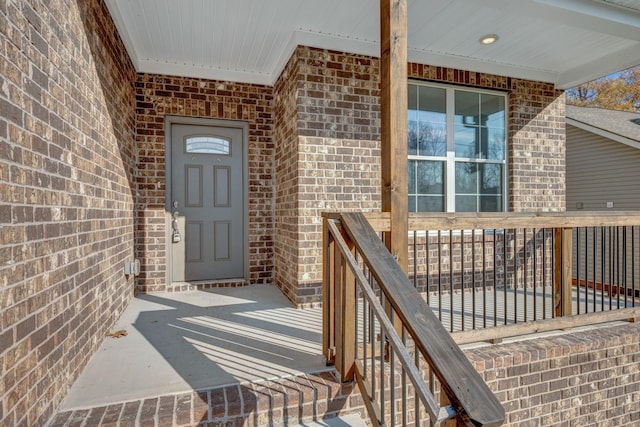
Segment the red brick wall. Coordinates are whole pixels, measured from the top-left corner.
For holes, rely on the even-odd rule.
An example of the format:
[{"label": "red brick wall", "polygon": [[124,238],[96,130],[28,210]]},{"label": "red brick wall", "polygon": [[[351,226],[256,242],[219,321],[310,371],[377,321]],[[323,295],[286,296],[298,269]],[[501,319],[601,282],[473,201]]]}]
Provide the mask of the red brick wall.
[{"label": "red brick wall", "polygon": [[301,305],[317,303],[320,299],[321,259],[321,212],[341,210],[379,210],[379,116],[377,99],[379,90],[373,58],[299,47],[295,52],[275,86],[276,165],[277,175],[276,208],[277,215],[276,236],[277,269],[276,282],[294,303]]},{"label": "red brick wall", "polygon": [[297,58],[294,54],[283,71],[274,88],[274,164],[276,178],[275,187],[275,282],[285,295],[292,301],[296,301],[298,292],[298,278],[299,258],[298,243],[299,239],[298,226],[301,219],[298,212],[299,177],[300,171],[298,156],[298,136],[297,132],[298,114],[297,100],[299,87],[298,73],[299,65]]},{"label": "red brick wall", "polygon": [[208,284],[195,286],[167,286],[165,188],[165,119],[167,115],[246,121],[249,126],[248,142],[249,186],[249,281],[255,283],[273,283],[273,208],[273,184],[272,97],[272,88],[258,85],[224,82],[200,79],[143,74],[138,76],[135,84],[136,98],[136,137],[139,151],[138,202],[136,208],[136,225],[137,229],[136,252],[141,261],[141,273],[138,284],[138,289],[145,292],[188,289],[196,287],[218,286],[218,284]]},{"label": "red brick wall", "polygon": [[465,350],[465,354],[504,406],[506,413],[505,426],[533,425],[548,426],[590,425],[635,426],[640,424],[640,338],[640,327],[636,324],[619,324],[587,331],[575,331],[563,335]]},{"label": "red brick wall", "polygon": [[0,195],[0,412],[0,426],[42,426],[50,418],[68,389],[133,295],[133,279],[124,275],[124,262],[134,258],[133,213],[135,186],[134,105],[133,84],[135,73],[103,1],[35,1],[0,1]]},{"label": "red brick wall", "polygon": [[[275,277],[292,301],[303,305],[319,302],[321,293],[321,225],[320,216],[323,211],[354,210],[380,210],[380,166],[379,61],[375,58],[299,46],[276,85],[275,110],[290,111],[283,119],[296,118],[297,126],[292,137],[289,123],[276,119],[276,152],[276,170],[287,170],[285,184],[278,172],[276,244],[277,253],[287,254],[277,259],[292,260],[297,269]],[[563,211],[565,207],[564,194],[564,94],[549,84],[418,64],[408,64],[410,78],[504,91],[508,93],[509,113],[509,210],[514,211]],[[289,198],[285,207],[280,202],[285,195]],[[294,162],[289,155],[298,153]],[[279,145],[286,144],[286,150]]]}]

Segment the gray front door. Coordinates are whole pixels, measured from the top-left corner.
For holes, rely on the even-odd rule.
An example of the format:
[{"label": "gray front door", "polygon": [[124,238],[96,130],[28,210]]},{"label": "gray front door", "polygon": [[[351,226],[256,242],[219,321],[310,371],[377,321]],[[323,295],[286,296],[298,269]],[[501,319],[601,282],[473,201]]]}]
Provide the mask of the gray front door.
[{"label": "gray front door", "polygon": [[195,281],[244,278],[245,248],[243,158],[243,128],[178,124],[171,124],[171,151],[170,204],[172,215],[170,240],[173,281]]}]

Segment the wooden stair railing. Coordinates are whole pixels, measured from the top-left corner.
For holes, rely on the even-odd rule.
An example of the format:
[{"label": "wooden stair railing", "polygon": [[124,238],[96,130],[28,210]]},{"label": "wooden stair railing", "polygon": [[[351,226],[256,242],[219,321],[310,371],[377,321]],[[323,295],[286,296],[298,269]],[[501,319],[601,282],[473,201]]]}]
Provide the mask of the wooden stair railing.
[{"label": "wooden stair railing", "polygon": [[[453,418],[458,425],[497,426],[503,424],[505,415],[503,407],[414,287],[362,213],[343,213],[324,217],[323,324],[323,346],[328,363],[334,363],[343,381],[357,380],[373,425],[420,425],[420,403],[428,415],[431,425],[438,425]],[[433,377],[437,378],[440,388],[440,402],[451,402],[441,407],[437,402],[434,384]]]}]

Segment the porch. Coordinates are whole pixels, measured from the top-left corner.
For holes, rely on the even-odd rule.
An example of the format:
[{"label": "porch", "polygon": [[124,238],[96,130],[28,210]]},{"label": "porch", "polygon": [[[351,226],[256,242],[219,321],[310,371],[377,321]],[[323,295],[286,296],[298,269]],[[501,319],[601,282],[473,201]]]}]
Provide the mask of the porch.
[{"label": "porch", "polygon": [[[408,367],[401,366],[395,347],[389,350],[384,320],[374,315],[373,304],[359,290],[355,310],[339,309],[346,296],[335,295],[343,284],[331,258],[324,266],[334,271],[327,279],[325,299],[333,295],[337,305],[325,301],[326,310],[318,308],[295,309],[276,287],[267,285],[222,288],[190,292],[138,295],[112,329],[128,332],[123,338],[107,338],[66,397],[52,425],[105,425],[118,422],[122,425],[189,425],[231,423],[235,425],[290,425],[326,422],[337,416],[351,416],[349,424],[387,416],[388,425],[412,425],[430,421],[426,406],[415,412],[418,386],[403,379]],[[633,273],[638,272],[637,226],[630,225],[627,243],[604,247],[606,272],[615,252],[618,260],[629,259],[619,277],[629,277],[623,286],[580,286],[577,269],[568,288],[571,311],[565,316],[556,316],[559,301],[567,301],[567,296],[556,297],[553,273],[545,274],[544,269],[555,264],[552,231],[547,242],[540,237],[529,247],[541,252],[529,273],[515,274],[521,262],[501,262],[494,254],[517,251],[518,238],[508,231],[520,215],[504,214],[500,236],[493,227],[490,235],[474,214],[473,231],[465,235],[464,214],[453,222],[460,231],[457,239],[445,229],[432,234],[414,215],[413,221],[411,285],[442,325],[431,330],[435,335],[448,329],[469,366],[483,374],[483,382],[496,384],[491,378],[494,354],[545,349],[538,357],[555,360],[554,352],[568,341],[584,342],[599,339],[603,347],[579,348],[584,355],[571,360],[578,371],[568,370],[562,376],[579,378],[583,364],[590,360],[616,365],[616,357],[599,360],[588,352],[603,351],[616,355],[615,346],[623,342],[622,370],[633,374],[620,380],[619,388],[633,387],[634,342],[628,342],[638,326],[628,323],[639,315],[638,284]],[[354,316],[355,367],[367,370],[357,383],[343,382],[346,365],[341,335],[348,320],[336,317],[335,309]],[[415,349],[433,347],[415,341],[402,325],[402,339],[412,356],[427,390],[440,397],[440,381],[428,360]],[[484,246],[483,269],[476,275],[447,270],[442,259],[453,259],[468,239],[468,249]],[[353,249],[383,306],[395,297],[377,284],[366,254]],[[492,389],[506,409],[506,424],[521,416],[501,389]],[[638,214],[626,214],[626,220],[608,215],[599,216],[599,224],[639,224]],[[420,245],[424,246],[423,257],[431,251],[439,252],[437,268],[429,267],[421,276]],[[540,225],[556,221],[575,224],[576,216],[547,214],[536,217]],[[385,230],[385,214],[368,214],[369,222],[380,232]],[[373,405],[388,412],[367,412],[366,398],[381,399],[381,395],[396,402],[383,401]],[[362,386],[365,377],[378,379],[377,391]],[[441,421],[465,409],[446,409]],[[526,366],[527,373],[542,378],[547,374]],[[464,369],[451,359],[446,360],[454,371]],[[430,220],[440,228],[447,228],[436,217]],[[589,253],[600,262],[602,250]],[[515,370],[508,375],[519,378],[524,371]],[[476,395],[476,402],[483,402],[488,396]],[[390,319],[402,317],[394,309]],[[325,356],[337,367],[326,366]],[[569,245],[573,251],[580,251],[580,246]],[[327,215],[335,222],[339,215]],[[539,370],[552,368],[551,362]]]},{"label": "porch", "polygon": [[205,424],[244,425],[306,425],[329,426],[364,425],[358,415],[337,419],[336,415],[349,415],[352,387],[337,382],[334,368],[325,365],[321,349],[321,312],[319,308],[295,309],[276,287],[267,285],[252,285],[241,287],[225,287],[203,291],[195,291],[137,296],[112,328],[112,332],[127,331],[119,339],[107,337],[66,396],[51,426],[82,425],[137,425],[176,426]]},{"label": "porch", "polygon": [[[482,342],[502,343],[522,335],[572,329],[571,340],[581,335],[578,328],[598,326],[613,336],[639,317],[638,248],[640,215],[633,213],[586,213],[409,214],[408,278],[383,243],[389,239],[389,214],[326,213],[324,229],[324,351],[328,360],[334,361],[343,381],[356,380],[374,425],[439,424],[453,418],[464,424],[495,425],[525,421],[539,422],[546,403],[538,394],[568,383],[586,384],[565,394],[576,398],[564,407],[579,410],[563,420],[581,423],[596,419],[613,423],[611,415],[596,415],[600,409],[593,407],[582,413],[582,401],[605,384],[578,375],[595,368],[606,369],[609,352],[584,355],[559,363],[573,364],[572,368],[548,376],[538,370],[546,365],[526,363],[585,351],[584,342],[574,349],[551,349],[531,340],[504,359],[493,359],[501,350],[493,349],[476,361],[459,344]],[[477,375],[487,368],[521,365],[525,366],[497,374],[502,379],[510,371],[514,381],[494,381],[496,373]],[[522,396],[535,397],[526,404],[542,407],[519,412]],[[624,362],[632,360],[638,348],[634,337]],[[557,384],[547,384],[547,380],[568,377]],[[566,398],[564,391],[552,399]]]}]

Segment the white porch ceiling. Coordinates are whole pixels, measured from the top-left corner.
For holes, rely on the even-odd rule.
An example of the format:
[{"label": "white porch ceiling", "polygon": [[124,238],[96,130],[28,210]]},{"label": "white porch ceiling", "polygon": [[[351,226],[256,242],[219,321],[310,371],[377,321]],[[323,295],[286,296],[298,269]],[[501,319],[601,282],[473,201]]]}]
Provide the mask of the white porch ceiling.
[{"label": "white porch ceiling", "polygon": [[[105,0],[136,68],[140,72],[177,75],[273,85],[297,44],[375,56],[379,56],[379,0]],[[413,62],[491,73],[555,83],[560,88],[566,88],[640,63],[640,0],[408,0],[408,58]],[[498,42],[489,46],[480,45],[479,38],[491,32],[500,36]]]}]

